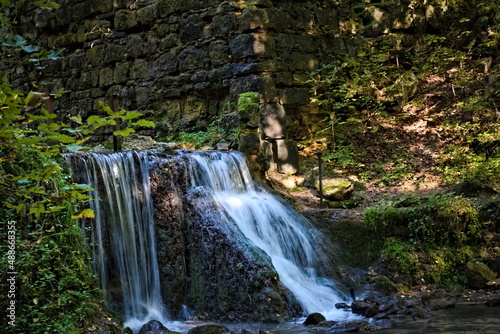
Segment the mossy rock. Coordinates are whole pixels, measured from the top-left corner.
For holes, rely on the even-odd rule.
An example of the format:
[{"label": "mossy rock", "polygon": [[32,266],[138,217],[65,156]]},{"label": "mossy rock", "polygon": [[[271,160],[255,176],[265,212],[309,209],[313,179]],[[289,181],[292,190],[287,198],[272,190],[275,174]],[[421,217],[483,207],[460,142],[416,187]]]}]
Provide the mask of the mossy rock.
[{"label": "mossy rock", "polygon": [[488,282],[493,280],[496,278],[496,274],[487,266],[481,262],[470,262],[466,264],[465,275],[467,279],[467,284],[473,288],[477,288],[480,289],[486,287]]},{"label": "mossy rock", "polygon": [[[326,179],[322,180],[322,185],[323,195],[325,199],[332,201],[342,201],[346,200],[350,198],[354,190],[354,186],[352,182],[346,179],[340,178],[332,178],[330,179]],[[319,181],[316,181],[315,187],[319,190]]]},{"label": "mossy rock", "polygon": [[351,200],[333,201],[325,201],[327,207],[332,209],[336,208],[337,209],[350,209],[358,207],[360,204],[360,200],[358,199],[349,199]]},{"label": "mossy rock", "polygon": [[258,126],[258,122],[260,118],[259,111],[259,106],[260,102],[258,93],[254,92],[247,92],[239,95],[237,109],[238,107],[238,114],[242,122],[248,123]]}]

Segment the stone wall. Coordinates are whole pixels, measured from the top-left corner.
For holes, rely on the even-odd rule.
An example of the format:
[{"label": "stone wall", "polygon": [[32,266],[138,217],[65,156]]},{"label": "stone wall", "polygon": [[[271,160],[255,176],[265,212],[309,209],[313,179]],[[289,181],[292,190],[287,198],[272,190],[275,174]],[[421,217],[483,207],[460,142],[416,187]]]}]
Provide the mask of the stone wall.
[{"label": "stone wall", "polygon": [[16,31],[32,43],[48,48],[66,48],[61,59],[36,63],[1,63],[0,70],[9,75],[13,85],[27,91],[35,88],[30,83],[44,83],[43,90],[52,94],[62,88],[71,91],[56,101],[55,108],[59,116],[80,114],[83,118],[98,113],[97,102],[102,100],[108,103],[114,95],[122,109],[142,111],[157,123],[156,129],[142,132],[160,138],[176,131],[203,130],[214,119],[230,120],[239,113],[236,106],[239,94],[246,92],[258,92],[260,99],[258,120],[240,120],[241,142],[250,160],[259,163],[263,155],[268,166],[284,173],[296,173],[298,166],[295,141],[321,128],[320,122],[327,114],[311,103],[307,72],[328,61],[330,56],[354,53],[360,39],[353,38],[361,28],[368,37],[387,33],[391,30],[406,31],[427,26],[434,29],[448,22],[442,18],[450,11],[446,1],[396,1],[389,7],[367,5],[357,13],[346,11],[344,1],[252,0],[231,1],[215,0],[60,0],[61,8],[52,11],[28,7]]}]

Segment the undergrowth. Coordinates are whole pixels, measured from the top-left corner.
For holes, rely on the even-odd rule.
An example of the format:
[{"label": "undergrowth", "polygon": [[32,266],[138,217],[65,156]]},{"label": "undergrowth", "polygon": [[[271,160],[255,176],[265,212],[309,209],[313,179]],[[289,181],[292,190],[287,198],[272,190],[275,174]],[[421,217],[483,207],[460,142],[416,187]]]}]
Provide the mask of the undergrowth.
[{"label": "undergrowth", "polygon": [[425,199],[414,197],[403,197],[398,200],[387,202],[380,207],[371,207],[367,209],[363,218],[364,224],[371,229],[374,234],[374,240],[383,240],[381,247],[381,258],[392,271],[392,280],[409,285],[428,284],[439,284],[453,290],[464,288],[465,278],[463,274],[464,265],[470,261],[481,260],[483,250],[489,246],[489,242],[485,236],[488,230],[492,229],[491,217],[483,215],[485,211],[494,212],[497,208],[494,204],[490,207],[477,205],[472,200],[451,194],[431,196]]}]

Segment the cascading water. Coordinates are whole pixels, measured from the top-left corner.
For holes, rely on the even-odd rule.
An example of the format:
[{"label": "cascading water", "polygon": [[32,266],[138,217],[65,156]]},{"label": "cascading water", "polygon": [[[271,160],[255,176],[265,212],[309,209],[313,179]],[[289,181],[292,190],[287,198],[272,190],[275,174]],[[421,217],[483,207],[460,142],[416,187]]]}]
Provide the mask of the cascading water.
[{"label": "cascading water", "polygon": [[206,152],[187,154],[191,162],[190,166],[191,186],[208,188],[215,201],[220,204],[245,236],[258,247],[263,250],[270,256],[281,281],[294,295],[306,312],[320,312],[324,314],[339,313],[334,311],[334,305],[342,300],[332,281],[316,276],[314,268],[321,264],[317,263],[320,256],[317,254],[313,239],[308,230],[307,221],[272,195],[263,190],[259,190],[253,182],[244,158],[240,152],[224,152],[208,151]]},{"label": "cascading water", "polygon": [[152,319],[165,320],[165,311],[161,297],[155,238],[155,230],[149,180],[149,164],[146,152],[126,152],[110,154],[67,154],[75,178],[78,182],[89,184],[93,189],[90,194],[92,199],[90,205],[96,214],[92,226],[83,226],[84,230],[89,227],[93,257],[94,269],[98,273],[105,300],[110,307],[120,312],[125,318],[129,327],[133,328]]},{"label": "cascading water", "polygon": [[[91,185],[91,206],[96,216],[89,230],[95,269],[98,274],[107,304],[125,317],[127,326],[136,329],[151,319],[168,322],[160,288],[160,280],[164,285],[170,263],[165,263],[165,247],[179,251],[184,264],[174,278],[183,277],[188,280],[191,295],[197,291],[205,291],[204,296],[213,296],[214,284],[231,285],[234,292],[244,299],[243,304],[265,296],[279,302],[279,296],[269,289],[281,289],[267,279],[276,271],[281,282],[295,297],[305,312],[320,312],[327,316],[345,317],[345,312],[335,310],[334,306],[341,298],[332,281],[317,276],[316,269],[323,265],[307,221],[297,213],[261,187],[253,182],[244,157],[241,153],[212,151],[196,152],[179,152],[156,159],[154,152],[129,152],[106,154],[68,154],[67,158],[72,168],[75,181]],[[174,208],[192,210],[161,223],[162,235],[158,231],[159,225],[155,225],[153,202],[159,204],[158,198],[164,202],[155,209]],[[238,285],[238,280],[220,281],[224,275],[233,277],[232,270],[240,272],[242,263],[248,264],[245,274],[255,274],[256,280]],[[203,243],[209,240],[221,246],[222,256],[230,257],[232,261],[225,262],[214,259],[213,248]],[[220,267],[226,274],[213,272],[214,276],[195,276],[205,272],[200,266],[204,261],[209,261],[209,272],[224,262],[229,267]],[[185,242],[175,233],[166,239],[165,229],[170,229],[175,224],[187,233]],[[163,172],[173,188],[159,189],[158,175],[155,169]],[[156,232],[166,245],[160,244],[164,256],[157,260]],[[172,294],[186,292],[185,287],[177,283],[178,291],[171,290]],[[202,262],[193,261],[193,256],[201,257],[200,251],[205,251]],[[196,304],[202,300],[190,297],[186,301]],[[200,234],[190,238],[190,231],[195,232],[195,224]],[[246,253],[240,249],[261,249]],[[174,217],[170,211],[159,215]],[[228,310],[238,315],[238,309]],[[264,269],[272,264],[274,270]],[[156,181],[153,188],[150,177]],[[208,290],[202,290],[206,281]],[[157,265],[162,261],[162,271]],[[173,173],[184,169],[182,174]],[[247,261],[257,261],[254,265]],[[220,315],[216,309],[214,316]]]}]

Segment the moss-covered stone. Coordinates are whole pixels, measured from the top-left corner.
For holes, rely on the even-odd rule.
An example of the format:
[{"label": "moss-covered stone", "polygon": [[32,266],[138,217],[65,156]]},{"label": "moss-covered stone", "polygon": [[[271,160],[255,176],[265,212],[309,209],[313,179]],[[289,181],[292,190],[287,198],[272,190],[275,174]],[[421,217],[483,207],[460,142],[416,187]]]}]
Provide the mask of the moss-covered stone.
[{"label": "moss-covered stone", "polygon": [[[341,178],[333,178],[327,179],[322,180],[322,185],[323,195],[327,200],[336,201],[342,201],[347,199],[351,196],[353,191],[354,191],[354,187],[353,183],[349,180]],[[319,180],[315,182],[316,189],[319,189]]]},{"label": "moss-covered stone", "polygon": [[485,287],[489,281],[496,279],[496,274],[487,266],[481,262],[469,262],[466,266],[465,275],[467,279],[467,284],[472,287],[480,289]]},{"label": "moss-covered stone", "polygon": [[[259,113],[259,94],[256,92],[247,92],[239,95],[237,105],[239,115],[242,122],[246,122],[255,123],[255,117],[258,121]],[[258,122],[257,125],[258,127]]]}]

